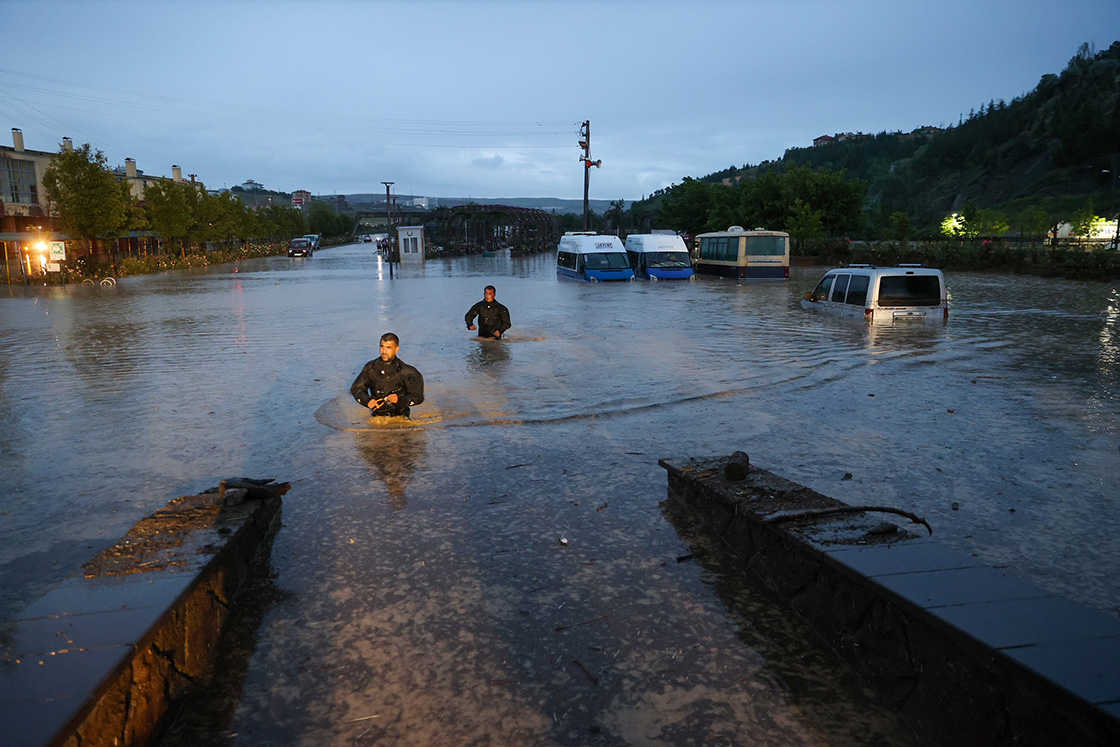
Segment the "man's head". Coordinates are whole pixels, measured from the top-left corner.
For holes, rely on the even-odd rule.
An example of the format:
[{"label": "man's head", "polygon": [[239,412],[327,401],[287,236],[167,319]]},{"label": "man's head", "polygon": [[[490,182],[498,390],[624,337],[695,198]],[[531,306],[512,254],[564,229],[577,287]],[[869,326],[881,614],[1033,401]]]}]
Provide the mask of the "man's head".
[{"label": "man's head", "polygon": [[496,293],[495,287],[491,285],[487,285],[484,290],[484,298],[488,303],[494,300]]},{"label": "man's head", "polygon": [[395,359],[399,348],[399,338],[393,333],[384,333],[380,339],[380,357],[385,362],[390,362]]}]

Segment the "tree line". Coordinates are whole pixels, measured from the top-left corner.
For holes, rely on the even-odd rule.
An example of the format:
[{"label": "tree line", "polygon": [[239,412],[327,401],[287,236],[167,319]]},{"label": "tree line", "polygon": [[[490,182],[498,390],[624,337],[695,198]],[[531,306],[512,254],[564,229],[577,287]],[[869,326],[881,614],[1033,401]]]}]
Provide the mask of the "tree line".
[{"label": "tree line", "polygon": [[725,230],[731,225],[787,231],[795,242],[826,237],[840,237],[861,229],[866,184],[859,180],[848,180],[843,173],[827,169],[814,170],[810,165],[789,164],[784,170],[767,171],[755,179],[742,179],[734,186],[707,183],[689,178],[665,192],[656,212],[658,222],[690,235],[711,231]]},{"label": "tree line", "polygon": [[[1061,73],[1044,75],[1034,90],[1009,102],[1001,100],[982,104],[953,127],[852,137],[820,146],[788,149],[780,160],[729,168],[661,190],[632,208],[652,212],[662,227],[691,232],[751,224],[811,234],[821,229],[825,236],[858,232],[860,238],[885,239],[944,235],[947,218],[967,236],[1015,232],[1041,238],[1063,221],[1083,228],[1120,212],[1120,41],[1099,53],[1085,43]],[[825,185],[836,179],[850,182],[852,194],[863,194],[858,218],[844,199],[837,204],[805,189],[802,169],[824,174]],[[728,179],[739,183],[770,182],[738,192],[721,185]]]},{"label": "tree line", "polygon": [[267,209],[251,210],[231,193],[210,194],[199,184],[160,179],[147,182],[141,199],[134,198],[129,181],[119,179],[107,166],[104,154],[87,143],[80,147],[62,148],[54,155],[43,177],[44,191],[60,230],[92,246],[94,241],[112,241],[133,231],[153,233],[168,248],[185,256],[192,247],[211,245],[232,247],[250,239],[283,240],[313,232],[326,236],[341,235],[353,230],[353,220],[322,201],[312,201],[305,212],[288,205],[270,205]]}]

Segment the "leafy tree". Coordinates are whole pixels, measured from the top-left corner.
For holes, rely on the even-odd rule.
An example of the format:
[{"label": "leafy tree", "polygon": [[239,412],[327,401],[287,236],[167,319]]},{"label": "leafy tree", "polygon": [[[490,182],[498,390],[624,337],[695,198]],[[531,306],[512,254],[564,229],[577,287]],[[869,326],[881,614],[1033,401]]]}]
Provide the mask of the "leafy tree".
[{"label": "leafy tree", "polygon": [[119,237],[128,225],[130,199],[126,197],[127,189],[123,189],[107,166],[104,154],[99,150],[93,151],[87,143],[80,147],[69,150],[62,148],[53,156],[43,176],[44,189],[62,230],[90,243],[96,239],[110,239]]},{"label": "leafy tree", "polygon": [[608,227],[613,227],[614,231],[617,233],[621,227],[623,217],[625,213],[625,201],[621,199],[612,201],[604,214]]},{"label": "leafy tree", "polygon": [[323,235],[333,235],[337,228],[337,211],[329,204],[321,200],[314,200],[305,206],[305,215],[308,232]]},{"label": "leafy tree", "polygon": [[652,217],[649,209],[645,204],[637,202],[632,202],[628,211],[629,217],[629,226],[632,231],[641,233],[648,232],[652,227],[651,223]]},{"label": "leafy tree", "polygon": [[911,226],[909,217],[905,212],[899,211],[895,211],[890,214],[889,219],[891,236],[899,241],[904,241],[908,240],[911,232]]},{"label": "leafy tree", "polygon": [[998,211],[990,209],[981,209],[977,210],[970,224],[975,230],[974,236],[984,235],[987,236],[998,236],[1006,233],[1010,228],[1008,221],[1002,213]]},{"label": "leafy tree", "polygon": [[795,250],[800,252],[806,239],[815,239],[824,236],[824,226],[822,220],[824,210],[813,210],[809,203],[797,198],[791,208],[791,214],[785,222],[785,229],[795,243]]},{"label": "leafy tree", "polygon": [[148,220],[152,230],[164,240],[179,245],[183,256],[185,256],[185,248],[183,243],[194,220],[191,205],[186,194],[187,186],[170,181],[161,180],[150,183],[146,186],[144,196],[147,206]]},{"label": "leafy tree", "polygon": [[967,223],[961,214],[957,213],[952,213],[944,218],[941,222],[940,227],[941,233],[946,236],[952,238],[959,238],[967,236]]},{"label": "leafy tree", "polygon": [[1074,212],[1071,220],[1072,232],[1081,238],[1088,238],[1092,237],[1094,233],[1094,229],[1104,225],[1107,221],[1096,214],[1094,210],[1093,201],[1089,200],[1084,206]]},{"label": "leafy tree", "polygon": [[658,210],[658,221],[672,229],[693,235],[706,231],[708,213],[711,203],[712,190],[724,188],[710,186],[687,176],[682,183],[671,188],[668,197]]},{"label": "leafy tree", "polygon": [[297,208],[287,205],[272,205],[260,214],[266,232],[266,236],[270,238],[290,238],[303,235],[308,232],[303,213]]},{"label": "leafy tree", "polygon": [[1033,205],[1020,214],[1018,221],[1022,231],[1031,236],[1045,236],[1050,227],[1053,225],[1053,220],[1047,211],[1037,205]]}]

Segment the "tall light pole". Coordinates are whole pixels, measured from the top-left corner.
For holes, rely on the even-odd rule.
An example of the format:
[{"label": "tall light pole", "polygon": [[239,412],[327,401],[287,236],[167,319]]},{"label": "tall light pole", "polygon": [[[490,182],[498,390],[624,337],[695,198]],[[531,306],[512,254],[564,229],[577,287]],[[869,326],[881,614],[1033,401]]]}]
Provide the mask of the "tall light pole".
[{"label": "tall light pole", "polygon": [[581,124],[579,146],[583,148],[584,152],[580,159],[583,163],[584,167],[584,231],[590,230],[589,203],[589,171],[592,166],[601,167],[601,160],[591,161],[590,156],[590,122],[588,120]]},{"label": "tall light pole", "polygon": [[389,253],[388,259],[390,272],[391,279],[393,275],[393,250],[394,238],[392,234],[391,202],[390,195],[390,187],[395,183],[390,181],[382,181],[386,188],[387,231],[389,241],[389,245],[388,249]]}]

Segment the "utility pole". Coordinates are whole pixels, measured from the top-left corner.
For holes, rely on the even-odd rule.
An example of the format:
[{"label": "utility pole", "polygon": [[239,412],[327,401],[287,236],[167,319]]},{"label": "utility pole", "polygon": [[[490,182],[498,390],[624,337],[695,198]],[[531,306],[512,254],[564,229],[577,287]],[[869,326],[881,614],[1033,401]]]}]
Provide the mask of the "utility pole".
[{"label": "utility pole", "polygon": [[601,160],[591,161],[590,156],[590,123],[588,119],[581,125],[579,146],[580,145],[584,152],[580,159],[584,165],[584,231],[590,230],[589,199],[589,171],[591,166],[601,167]]},{"label": "utility pole", "polygon": [[390,187],[395,183],[390,181],[382,181],[386,188],[387,233],[389,243],[388,258],[390,273],[390,278],[393,278],[393,249],[394,239],[392,231],[392,215],[391,210]]}]

